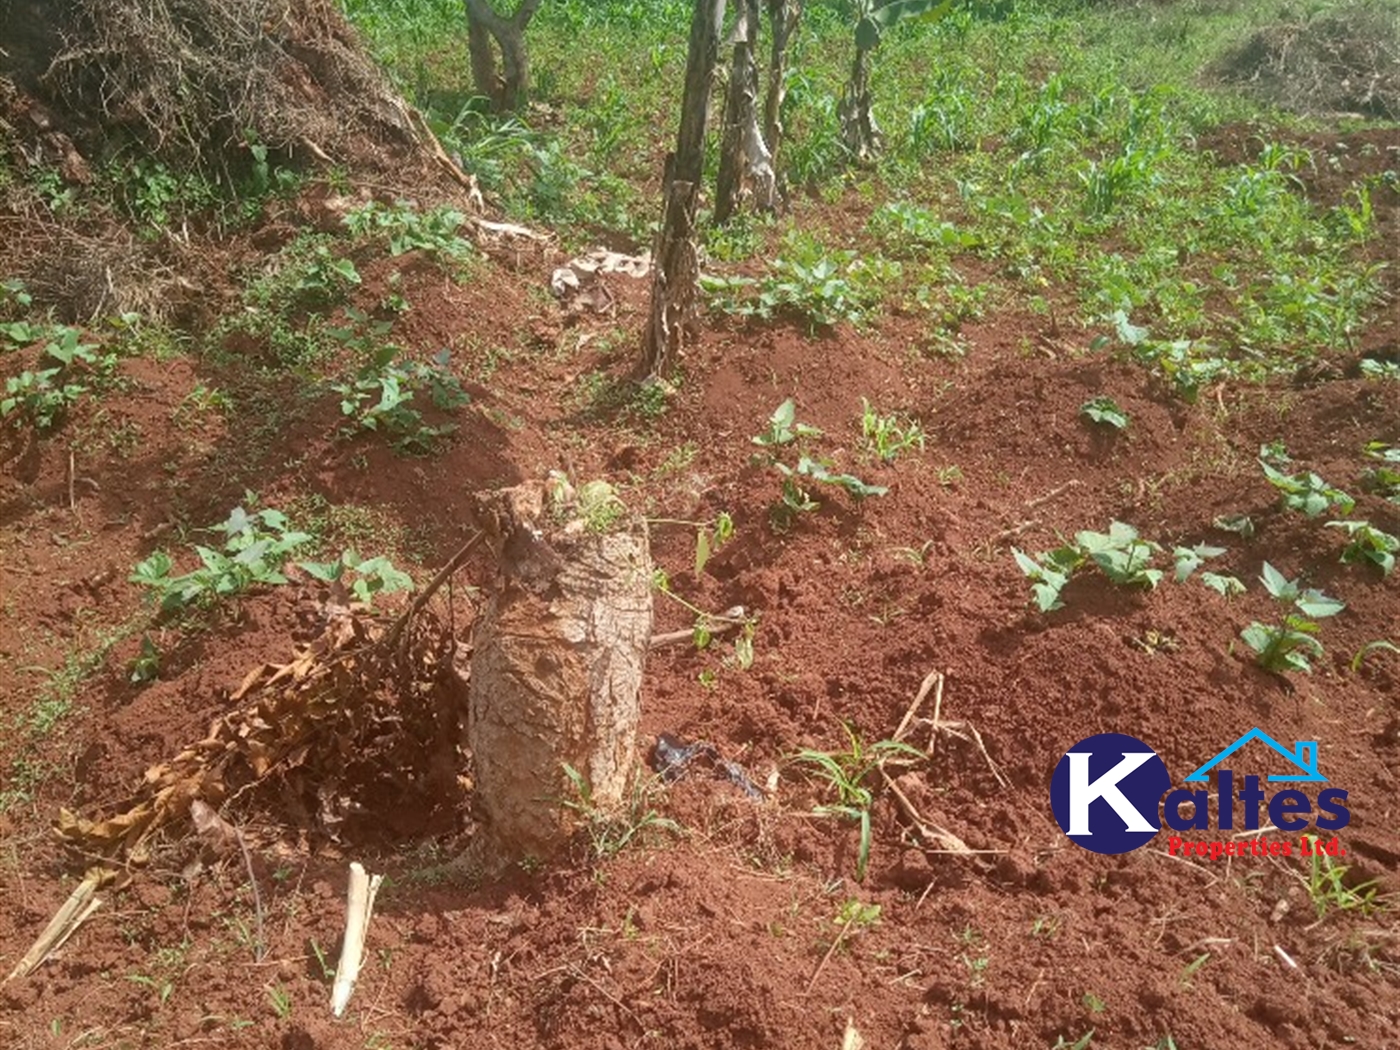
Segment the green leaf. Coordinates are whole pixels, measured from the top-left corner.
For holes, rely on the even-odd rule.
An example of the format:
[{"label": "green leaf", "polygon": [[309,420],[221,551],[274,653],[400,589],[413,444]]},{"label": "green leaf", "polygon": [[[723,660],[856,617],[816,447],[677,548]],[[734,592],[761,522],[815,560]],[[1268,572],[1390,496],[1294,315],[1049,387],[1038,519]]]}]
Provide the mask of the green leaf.
[{"label": "green leaf", "polygon": [[1233,597],[1246,592],[1246,586],[1237,578],[1230,575],[1217,574],[1212,572],[1203,572],[1201,576],[1201,582],[1206,586],[1227,598]]},{"label": "green leaf", "polygon": [[1317,590],[1310,589],[1304,592],[1294,602],[1295,607],[1308,616],[1319,619],[1331,617],[1343,611],[1346,607],[1344,602],[1330,597]]},{"label": "green leaf", "polygon": [[308,561],[298,563],[301,568],[314,578],[326,582],[333,582],[339,579],[346,567],[341,559],[334,562],[322,563]]},{"label": "green leaf", "polygon": [[1129,425],[1129,416],[1111,397],[1101,396],[1085,402],[1080,409],[1080,414],[1092,422],[1111,426],[1118,430],[1126,430]]},{"label": "green leaf", "polygon": [[1260,579],[1268,593],[1276,599],[1283,601],[1293,601],[1298,595],[1298,588],[1296,584],[1286,578],[1268,562],[1263,562]]},{"label": "green leaf", "polygon": [[1248,515],[1240,514],[1218,516],[1213,521],[1214,527],[1220,530],[1237,534],[1246,539],[1252,538],[1255,534],[1255,527],[1253,521]]},{"label": "green leaf", "polygon": [[1175,580],[1179,583],[1183,582],[1204,563],[1206,559],[1226,553],[1226,549],[1203,544],[1190,548],[1177,546],[1173,552],[1175,564]]}]

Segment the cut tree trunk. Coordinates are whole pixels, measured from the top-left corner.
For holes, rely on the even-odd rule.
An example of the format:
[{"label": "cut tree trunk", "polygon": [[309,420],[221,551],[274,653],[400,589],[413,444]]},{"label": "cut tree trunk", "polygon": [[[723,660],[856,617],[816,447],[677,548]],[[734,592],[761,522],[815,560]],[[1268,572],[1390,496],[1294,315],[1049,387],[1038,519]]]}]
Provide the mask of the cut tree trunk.
[{"label": "cut tree trunk", "polygon": [[770,155],[770,162],[775,172],[783,134],[781,113],[786,94],[785,82],[788,48],[798,29],[802,12],[802,0],[768,0],[772,31],[772,40],[767,87],[764,106],[763,133]]},{"label": "cut tree trunk", "polygon": [[740,0],[734,39],[716,191],[714,220],[722,225],[739,209],[746,198],[752,198],[754,206],[762,210],[772,210],[775,204],[775,181],[770,152],[759,123],[757,104],[759,75],[755,55],[759,30],[759,0]]},{"label": "cut tree trunk", "polygon": [[[605,813],[622,805],[634,771],[641,677],[652,628],[652,572],[645,521],[627,512],[600,482],[582,487],[587,500],[560,499],[557,488],[549,497],[541,484],[529,483],[480,497],[483,525],[497,552],[501,577],[476,628],[469,686],[469,737],[475,764],[477,793],[490,857],[498,863],[556,855],[572,836],[581,805]],[[565,767],[580,773],[587,786],[584,798]]]},{"label": "cut tree trunk", "polygon": [[[499,111],[515,111],[524,104],[528,92],[529,78],[528,54],[524,40],[525,29],[540,5],[541,0],[523,0],[512,16],[506,18],[496,11],[489,0],[464,0],[469,34],[468,45],[474,83],[478,93],[491,100],[493,108]],[[492,48],[493,40],[501,55],[501,74],[497,75],[495,57]]]},{"label": "cut tree trunk", "polygon": [[642,369],[646,376],[659,379],[670,368],[687,334],[693,327],[694,305],[698,290],[698,253],[693,234],[703,168],[707,115],[726,0],[696,0],[691,29],[681,118],[676,151],[667,158],[663,190],[663,217],[655,248],[649,320],[644,339]]}]

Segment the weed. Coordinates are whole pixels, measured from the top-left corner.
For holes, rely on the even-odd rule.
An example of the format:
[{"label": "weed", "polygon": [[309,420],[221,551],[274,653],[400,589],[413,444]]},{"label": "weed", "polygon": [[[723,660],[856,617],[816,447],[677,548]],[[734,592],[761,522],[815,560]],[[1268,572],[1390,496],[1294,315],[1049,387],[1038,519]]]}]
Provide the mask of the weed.
[{"label": "weed", "polygon": [[1349,885],[1346,880],[1349,867],[1335,863],[1316,836],[1303,835],[1303,839],[1310,854],[1310,868],[1305,884],[1319,919],[1323,918],[1329,909],[1357,912],[1364,917],[1379,909],[1383,905],[1377,899],[1377,880],[1372,880],[1356,885]]},{"label": "weed", "polygon": [[1063,1035],[1058,1035],[1056,1044],[1050,1050],[1087,1050],[1091,1045],[1095,1030],[1090,1029],[1073,1042],[1068,1042]]},{"label": "weed", "polygon": [[862,416],[861,421],[862,435],[868,445],[883,462],[893,462],[903,450],[910,448],[924,449],[924,435],[917,422],[907,419],[902,422],[894,415],[880,416],[867,399],[862,398]]},{"label": "weed", "polygon": [[867,870],[871,847],[871,811],[874,801],[873,791],[866,781],[889,758],[921,759],[923,754],[906,743],[883,739],[867,747],[848,724],[842,723],[850,746],[843,752],[824,752],[805,748],[794,756],[794,761],[812,767],[819,779],[825,781],[837,796],[834,803],[818,805],[813,811],[818,816],[842,818],[859,824],[860,835],[855,877],[858,882],[863,880]]},{"label": "weed", "polygon": [[1082,1002],[1087,1011],[1093,1015],[1102,1014],[1106,1009],[1107,1003],[1092,992],[1085,992],[1082,998]]},{"label": "weed", "polygon": [[650,832],[664,831],[677,836],[683,835],[683,829],[675,822],[660,815],[652,803],[653,796],[660,784],[659,778],[644,779],[637,778],[625,809],[616,813],[602,810],[595,804],[587,777],[566,762],[562,767],[574,794],[573,798],[561,800],[562,805],[579,816],[585,825],[594,855],[600,858],[613,857],[635,842],[642,843]]},{"label": "weed", "polygon": [[1313,620],[1332,616],[1342,611],[1346,605],[1314,589],[1302,589],[1297,580],[1289,581],[1269,563],[1264,562],[1260,579],[1268,593],[1287,609],[1281,624],[1269,625],[1253,622],[1241,632],[1241,637],[1257,655],[1257,664],[1278,674],[1290,670],[1311,673],[1310,657],[1320,657],[1324,649],[1315,636],[1319,626]]},{"label": "weed", "polygon": [[1386,651],[1400,655],[1400,646],[1384,639],[1378,639],[1370,642],[1360,648],[1354,656],[1350,664],[1351,671],[1355,673],[1359,672],[1369,654],[1373,652]]},{"label": "weed", "polygon": [[467,219],[464,214],[448,207],[441,207],[422,213],[410,202],[401,200],[391,207],[372,201],[347,213],[342,221],[348,230],[357,237],[386,237],[391,255],[398,256],[416,250],[451,262],[462,263],[476,255],[472,244],[457,232]]},{"label": "weed", "polygon": [[290,992],[280,984],[274,984],[267,988],[268,998],[274,1012],[277,1017],[282,1020],[287,1020],[292,1012],[292,1001]]},{"label": "weed", "polygon": [[249,514],[241,505],[234,508],[226,521],[211,531],[221,534],[222,542],[218,548],[194,544],[194,550],[202,563],[200,569],[181,575],[171,575],[175,563],[165,551],[158,550],[137,565],[128,580],[146,588],[158,599],[162,613],[176,612],[195,605],[207,606],[241,593],[257,584],[284,584],[288,581],[280,569],[288,556],[311,539],[309,534],[290,530],[286,516],[274,509],[265,509]]},{"label": "weed", "polygon": [[1368,561],[1380,568],[1384,577],[1388,576],[1394,567],[1397,553],[1400,549],[1400,538],[1376,528],[1366,521],[1330,521],[1325,527],[1342,529],[1350,539],[1343,550],[1340,561],[1348,564],[1361,561]]},{"label": "weed", "polygon": [[1109,396],[1098,396],[1087,401],[1080,407],[1080,415],[1094,424],[1107,425],[1119,431],[1127,430],[1130,422],[1128,414]]},{"label": "weed", "polygon": [[160,1005],[164,1006],[174,992],[174,981],[169,979],[158,979],[146,974],[129,974],[125,976],[129,982],[149,988],[155,992]]}]

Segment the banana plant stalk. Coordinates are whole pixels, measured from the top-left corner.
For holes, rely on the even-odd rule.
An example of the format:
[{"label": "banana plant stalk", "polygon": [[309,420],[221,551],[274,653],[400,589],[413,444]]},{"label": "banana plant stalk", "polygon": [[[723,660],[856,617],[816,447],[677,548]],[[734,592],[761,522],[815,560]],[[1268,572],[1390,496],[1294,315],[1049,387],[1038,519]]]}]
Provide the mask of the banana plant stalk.
[{"label": "banana plant stalk", "polygon": [[869,80],[872,53],[888,30],[903,22],[918,19],[932,21],[944,18],[952,9],[954,0],[859,0],[856,10],[855,51],[851,77],[843,92],[838,111],[844,144],[852,156],[860,163],[868,162],[880,148],[881,132],[874,118]]}]

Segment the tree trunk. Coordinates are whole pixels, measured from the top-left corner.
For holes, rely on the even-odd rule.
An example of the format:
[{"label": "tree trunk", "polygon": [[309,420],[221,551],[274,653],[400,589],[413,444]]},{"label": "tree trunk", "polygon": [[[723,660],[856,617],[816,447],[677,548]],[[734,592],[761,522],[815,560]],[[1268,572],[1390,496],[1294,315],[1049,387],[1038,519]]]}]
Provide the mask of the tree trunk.
[{"label": "tree trunk", "polygon": [[874,119],[869,82],[869,65],[871,50],[857,47],[850,81],[846,87],[838,109],[843,141],[849,151],[862,164],[872,159],[879,147],[881,133]]},{"label": "tree trunk", "polygon": [[[571,837],[580,812],[567,802],[606,812],[622,805],[634,771],[641,677],[652,626],[652,572],[645,521],[625,511],[606,486],[602,504],[547,497],[541,484],[529,483],[481,497],[484,525],[497,550],[501,577],[476,628],[469,686],[469,735],[488,850],[482,854],[505,862],[556,855]],[[566,764],[584,778],[586,795],[568,774]]]},{"label": "tree trunk", "polygon": [[703,167],[707,112],[726,0],[696,0],[690,36],[686,77],[676,151],[668,158],[663,186],[663,217],[655,248],[649,322],[644,339],[642,368],[648,377],[659,377],[668,370],[693,322],[694,304],[698,289],[698,259],[693,233]]},{"label": "tree trunk", "polygon": [[[490,100],[497,111],[514,111],[525,103],[528,91],[528,57],[524,37],[525,30],[540,5],[541,0],[522,0],[515,13],[508,18],[497,12],[489,0],[464,0],[469,34],[469,54],[476,92]],[[501,75],[497,75],[492,41],[501,53]]]},{"label": "tree trunk", "polygon": [[734,41],[716,193],[714,218],[716,223],[726,223],[747,195],[752,195],[756,206],[769,211],[774,207],[774,177],[769,148],[764,141],[757,114],[758,70],[754,56],[757,43],[759,26],[759,0],[741,0],[734,34]]},{"label": "tree trunk", "polygon": [[500,110],[502,106],[503,85],[499,77],[491,36],[484,24],[471,16],[471,8],[468,4],[467,11],[469,57],[474,86],[478,94],[489,100],[492,110]]},{"label": "tree trunk", "polygon": [[775,172],[783,133],[781,113],[786,94],[785,79],[788,47],[798,28],[802,12],[802,0],[768,0],[772,27],[772,41],[768,79],[764,108],[763,134],[770,154],[770,162]]}]

